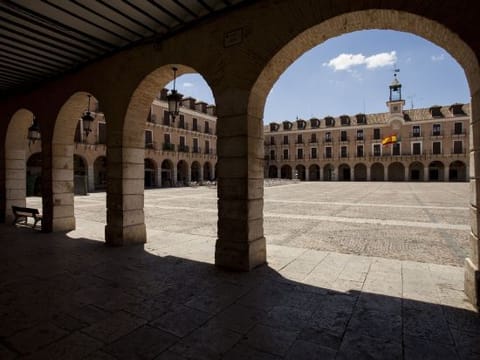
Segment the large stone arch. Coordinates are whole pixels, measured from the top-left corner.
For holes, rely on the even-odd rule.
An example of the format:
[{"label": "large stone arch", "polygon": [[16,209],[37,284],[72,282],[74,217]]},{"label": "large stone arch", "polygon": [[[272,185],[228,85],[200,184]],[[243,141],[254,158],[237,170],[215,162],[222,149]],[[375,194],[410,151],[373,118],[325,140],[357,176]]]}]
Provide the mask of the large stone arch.
[{"label": "large stone arch", "polygon": [[28,128],[32,125],[33,115],[31,111],[24,109],[20,109],[12,116],[7,129],[7,135],[4,148],[5,154],[5,184],[6,196],[5,207],[6,221],[10,223],[13,219],[13,214],[11,209],[12,205],[26,207],[26,149],[28,145],[28,138],[27,140]]},{"label": "large stone arch", "polygon": [[173,162],[169,159],[164,159],[161,164],[161,183],[162,187],[173,187],[175,184],[175,168]]},{"label": "large stone arch", "polygon": [[366,181],[367,179],[367,168],[365,164],[361,163],[354,165],[354,180],[357,181]]},{"label": "large stone arch", "polygon": [[157,164],[155,160],[151,158],[145,158],[144,161],[144,187],[147,188],[152,188],[157,186]]},{"label": "large stone arch", "polygon": [[405,181],[405,167],[402,163],[398,162],[394,162],[388,165],[388,181]]},{"label": "large stone arch", "polygon": [[458,182],[467,181],[467,167],[465,163],[461,161],[458,160],[453,162],[449,165],[449,176],[448,180],[454,182]]},{"label": "large stone arch", "polygon": [[295,178],[301,181],[303,181],[307,180],[306,177],[306,169],[304,165],[301,164],[297,164],[295,168]]},{"label": "large stone arch", "polygon": [[278,176],[278,170],[277,166],[273,165],[270,165],[268,168],[268,178],[277,178]]},{"label": "large stone arch", "polygon": [[315,164],[313,164],[309,166],[309,181],[319,181],[320,179],[320,169],[319,165]]},{"label": "large stone arch", "polygon": [[97,190],[104,190],[106,189],[107,179],[107,160],[106,156],[100,156],[95,159],[94,164],[93,171],[94,169],[94,189]]},{"label": "large stone arch", "polygon": [[385,174],[384,165],[381,163],[375,163],[371,165],[370,172],[371,181],[384,181],[385,179]]},{"label": "large stone arch", "polygon": [[409,166],[409,181],[424,181],[424,164],[418,161],[414,161],[416,162],[412,162]]},{"label": "large stone arch", "polygon": [[350,165],[344,163],[338,166],[338,180],[341,181],[351,181],[352,178],[351,169]]}]

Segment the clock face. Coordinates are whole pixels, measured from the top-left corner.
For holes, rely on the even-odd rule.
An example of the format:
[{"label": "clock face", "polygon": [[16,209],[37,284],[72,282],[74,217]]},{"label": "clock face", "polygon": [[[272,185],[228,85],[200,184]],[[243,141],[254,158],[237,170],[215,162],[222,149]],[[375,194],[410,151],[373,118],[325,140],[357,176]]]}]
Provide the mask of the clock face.
[{"label": "clock face", "polygon": [[394,112],[398,112],[399,110],[399,106],[398,105],[394,105],[393,107],[392,105],[392,111]]},{"label": "clock face", "polygon": [[402,125],[402,122],[398,120],[393,120],[390,124],[393,130],[400,130]]}]

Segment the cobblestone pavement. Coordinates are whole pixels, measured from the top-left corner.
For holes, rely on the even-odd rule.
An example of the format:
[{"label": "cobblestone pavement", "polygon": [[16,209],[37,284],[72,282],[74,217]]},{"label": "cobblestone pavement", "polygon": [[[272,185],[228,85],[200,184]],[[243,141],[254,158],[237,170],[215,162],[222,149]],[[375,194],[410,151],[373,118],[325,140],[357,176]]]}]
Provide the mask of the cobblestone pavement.
[{"label": "cobblestone pavement", "polygon": [[[15,228],[7,224],[0,226],[0,359],[336,359],[480,359],[480,319],[463,294],[463,267],[340,253],[268,243],[268,264],[247,273],[231,273],[213,267],[215,238],[214,223],[201,221],[215,216],[215,192],[211,189],[196,188],[146,191],[149,242],[143,246],[112,248],[103,245],[104,196],[100,194],[76,198],[77,230],[66,234],[45,234],[26,228]],[[449,184],[444,187],[390,184],[351,184],[342,190],[341,184],[300,184],[266,188],[266,217],[292,214],[294,223],[304,212],[285,210],[287,200],[302,210],[317,201],[306,222],[320,222],[319,229],[339,223],[358,224],[355,219],[379,220],[374,226],[392,227],[392,221],[404,222],[403,228],[412,228],[412,222],[423,222],[418,228],[434,231],[436,222],[446,231],[464,231],[468,221],[457,213],[466,212],[466,184]],[[384,206],[389,185],[400,192],[389,196],[394,206]],[[411,209],[399,215],[388,216],[392,209]],[[420,214],[436,210],[439,214],[422,218]],[[302,187],[309,190],[301,199]],[[449,214],[457,214],[462,223]],[[359,208],[352,212],[351,203]]]}]

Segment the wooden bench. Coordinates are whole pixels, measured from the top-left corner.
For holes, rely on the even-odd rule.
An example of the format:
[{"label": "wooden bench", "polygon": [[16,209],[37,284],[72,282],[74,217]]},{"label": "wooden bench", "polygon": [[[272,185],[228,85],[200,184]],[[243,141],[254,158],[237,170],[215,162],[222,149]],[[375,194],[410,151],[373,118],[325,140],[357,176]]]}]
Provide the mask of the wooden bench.
[{"label": "wooden bench", "polygon": [[[13,225],[22,224],[25,226],[30,226],[35,229],[37,223],[42,221],[42,215],[40,214],[38,209],[32,208],[22,207],[16,206],[12,206],[13,215],[14,215]],[[29,217],[33,219],[33,224],[28,224],[28,219]]]}]

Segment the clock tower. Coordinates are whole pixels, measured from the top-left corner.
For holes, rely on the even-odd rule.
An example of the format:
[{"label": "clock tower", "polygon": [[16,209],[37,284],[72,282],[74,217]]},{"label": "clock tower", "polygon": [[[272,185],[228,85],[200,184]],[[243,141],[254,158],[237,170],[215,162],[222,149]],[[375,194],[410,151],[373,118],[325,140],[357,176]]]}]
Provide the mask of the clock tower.
[{"label": "clock tower", "polygon": [[389,101],[387,101],[387,105],[389,109],[390,114],[403,114],[403,107],[405,104],[405,100],[402,99],[401,90],[402,86],[397,77],[396,72],[394,75],[394,79],[389,87],[390,90]]}]

